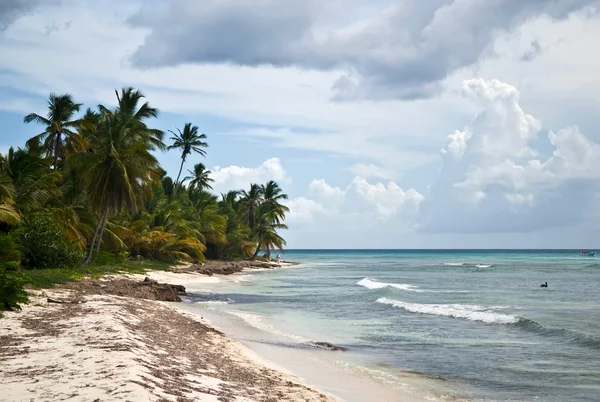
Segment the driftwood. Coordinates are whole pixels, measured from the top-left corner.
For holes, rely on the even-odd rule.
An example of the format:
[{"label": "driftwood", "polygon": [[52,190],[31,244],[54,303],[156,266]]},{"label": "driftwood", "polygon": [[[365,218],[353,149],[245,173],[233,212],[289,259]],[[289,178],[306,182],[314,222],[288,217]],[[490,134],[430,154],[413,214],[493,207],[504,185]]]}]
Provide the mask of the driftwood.
[{"label": "driftwood", "polygon": [[83,303],[83,301],[73,300],[60,300],[49,298],[47,298],[47,302],[49,303],[62,304],[76,304]]}]

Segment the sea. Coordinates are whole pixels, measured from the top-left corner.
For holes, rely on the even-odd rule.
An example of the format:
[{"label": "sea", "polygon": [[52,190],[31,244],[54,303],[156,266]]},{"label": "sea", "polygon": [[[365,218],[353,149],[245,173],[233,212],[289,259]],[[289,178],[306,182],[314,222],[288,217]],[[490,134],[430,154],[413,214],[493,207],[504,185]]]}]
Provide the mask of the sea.
[{"label": "sea", "polygon": [[292,268],[256,272],[226,283],[209,295],[197,290],[187,302],[222,316],[236,317],[266,336],[247,338],[252,342],[269,342],[282,348],[312,351],[311,341],[326,342],[348,349],[344,352],[324,351],[322,355],[338,367],[346,368],[386,387],[408,390],[430,400],[522,401],[600,401],[600,257],[584,256],[577,250],[289,250],[283,256],[284,260],[300,263]]}]

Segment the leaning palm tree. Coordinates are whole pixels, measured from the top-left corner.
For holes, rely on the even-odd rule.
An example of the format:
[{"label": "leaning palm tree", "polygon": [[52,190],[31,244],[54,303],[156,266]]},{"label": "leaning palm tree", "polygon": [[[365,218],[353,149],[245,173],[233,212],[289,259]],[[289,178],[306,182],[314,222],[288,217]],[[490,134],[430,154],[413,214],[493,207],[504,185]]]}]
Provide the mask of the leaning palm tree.
[{"label": "leaning palm tree", "polygon": [[192,126],[192,123],[186,123],[183,132],[177,128],[178,134],[170,130],[169,131],[174,135],[170,139],[175,142],[167,149],[181,149],[182,153],[181,157],[182,161],[176,181],[178,185],[183,166],[188,155],[189,155],[193,152],[199,153],[200,155],[205,156],[206,152],[203,148],[209,147],[207,143],[202,141],[208,137],[204,134],[198,134],[198,126]]},{"label": "leaning palm tree", "polygon": [[[65,155],[65,141],[76,141],[78,136],[73,129],[77,128],[81,120],[74,120],[74,116],[79,110],[82,104],[74,103],[72,95],[50,93],[48,103],[48,110],[46,117],[33,113],[28,114],[24,119],[25,123],[35,122],[46,126],[45,130],[31,139],[35,141],[39,140],[44,141],[44,145],[48,156],[53,157],[53,165],[54,169],[58,169],[59,161],[64,161]],[[66,140],[62,137],[66,137]]]},{"label": "leaning palm tree", "polygon": [[[93,153],[87,153],[81,156],[84,166],[84,178],[88,185],[89,197],[94,206],[101,214],[92,238],[89,252],[84,264],[89,264],[97,240],[97,250],[100,244],[109,213],[121,211],[125,207],[131,211],[135,211],[140,202],[140,196],[152,180],[158,171],[158,160],[149,152],[156,147],[161,147],[160,136],[157,130],[149,129],[143,121],[146,117],[151,117],[157,113],[145,115],[134,108],[117,108],[111,111],[104,107],[100,107],[102,114],[100,123],[92,140]],[[138,94],[143,97],[140,92],[129,89],[123,92]],[[141,108],[151,109],[146,102]],[[120,105],[122,99],[117,95]]]},{"label": "leaning palm tree", "polygon": [[285,214],[289,212],[289,208],[281,203],[280,201],[289,199],[288,198],[287,194],[283,193],[282,190],[276,182],[271,180],[266,185],[262,185],[261,188],[263,195],[264,199],[264,203],[266,206],[268,211],[272,217],[275,223],[280,224],[285,218]]},{"label": "leaning palm tree", "polygon": [[191,175],[184,178],[183,181],[190,180],[190,187],[202,189],[212,189],[210,183],[215,181],[210,177],[210,171],[205,168],[204,164],[199,163],[194,166],[194,171],[188,170]]},{"label": "leaning palm tree", "polygon": [[241,197],[240,201],[241,207],[243,211],[245,224],[246,223],[251,231],[253,231],[255,224],[256,217],[256,213],[259,207],[263,200],[263,195],[261,187],[257,184],[251,184],[250,191],[244,191],[246,190],[241,191]]}]

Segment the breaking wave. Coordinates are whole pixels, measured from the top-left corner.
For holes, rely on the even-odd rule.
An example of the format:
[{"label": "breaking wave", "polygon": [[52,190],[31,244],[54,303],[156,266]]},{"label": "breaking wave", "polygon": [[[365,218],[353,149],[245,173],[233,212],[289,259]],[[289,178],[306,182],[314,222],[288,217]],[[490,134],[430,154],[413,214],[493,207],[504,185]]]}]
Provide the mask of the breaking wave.
[{"label": "breaking wave", "polygon": [[443,263],[444,266],[454,266],[459,267],[457,266],[468,267],[485,268],[489,268],[493,266],[492,264],[477,264],[473,263],[455,262],[450,262],[446,263]]},{"label": "breaking wave", "polygon": [[358,285],[364,287],[368,289],[381,289],[385,288],[390,287],[403,290],[417,292],[424,292],[416,286],[408,284],[404,284],[388,283],[374,281],[368,278],[365,278],[356,283]]},{"label": "breaking wave", "polygon": [[514,324],[518,322],[519,318],[514,316],[496,312],[490,307],[474,305],[452,304],[425,304],[409,303],[383,297],[376,300],[377,303],[384,304],[403,309],[409,312],[466,319],[472,321],[478,321],[487,323],[502,324]]},{"label": "breaking wave", "polygon": [[456,304],[425,304],[409,303],[383,297],[376,300],[377,303],[384,304],[403,309],[409,312],[466,319],[472,321],[478,321],[491,324],[507,324],[514,325],[516,328],[542,336],[557,339],[563,342],[574,344],[593,349],[600,350],[600,338],[563,328],[549,327],[532,320],[525,318],[501,313],[496,310],[507,308],[503,306],[487,306]]}]

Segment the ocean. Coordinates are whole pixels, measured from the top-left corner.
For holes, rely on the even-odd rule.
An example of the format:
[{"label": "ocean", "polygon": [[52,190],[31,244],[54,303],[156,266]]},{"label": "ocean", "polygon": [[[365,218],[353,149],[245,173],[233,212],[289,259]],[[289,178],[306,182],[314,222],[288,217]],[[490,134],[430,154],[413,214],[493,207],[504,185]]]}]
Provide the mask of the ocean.
[{"label": "ocean", "polygon": [[[432,399],[460,399],[490,401],[600,401],[600,257],[581,256],[578,251],[560,250],[503,251],[449,250],[291,250],[284,255],[284,260],[301,263],[294,268],[256,272],[224,285],[213,295],[194,294],[189,301],[223,314],[241,318],[249,325],[272,336],[263,338],[282,347],[306,349],[309,341],[324,341],[347,348],[347,352],[326,352],[336,364],[361,370],[375,382],[405,390],[418,384],[417,390]],[[548,288],[539,287],[547,281]]]}]

